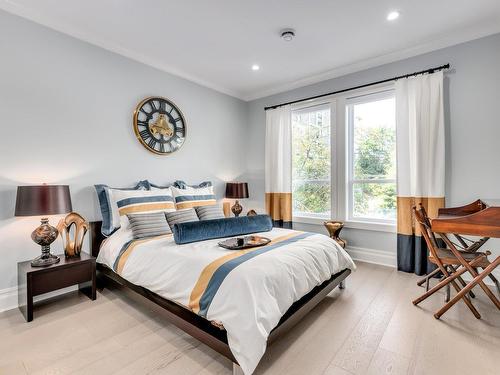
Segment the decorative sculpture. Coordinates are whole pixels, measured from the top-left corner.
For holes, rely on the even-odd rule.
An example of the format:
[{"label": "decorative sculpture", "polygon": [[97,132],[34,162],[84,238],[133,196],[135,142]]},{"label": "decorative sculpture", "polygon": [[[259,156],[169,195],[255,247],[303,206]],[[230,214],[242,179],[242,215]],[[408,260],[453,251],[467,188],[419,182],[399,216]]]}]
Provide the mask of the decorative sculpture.
[{"label": "decorative sculpture", "polygon": [[[79,257],[82,249],[84,239],[89,227],[88,223],[86,221],[82,216],[75,212],[70,212],[65,218],[60,220],[57,226],[57,228],[63,240],[65,256],[68,257]],[[72,226],[74,226],[74,229],[72,233]]]},{"label": "decorative sculpture", "polygon": [[330,238],[331,238],[337,242],[342,248],[345,248],[347,244],[346,240],[340,238],[339,236],[341,231],[344,226],[344,223],[340,221],[336,221],[333,220],[329,221],[325,221],[324,224],[329,233]]}]

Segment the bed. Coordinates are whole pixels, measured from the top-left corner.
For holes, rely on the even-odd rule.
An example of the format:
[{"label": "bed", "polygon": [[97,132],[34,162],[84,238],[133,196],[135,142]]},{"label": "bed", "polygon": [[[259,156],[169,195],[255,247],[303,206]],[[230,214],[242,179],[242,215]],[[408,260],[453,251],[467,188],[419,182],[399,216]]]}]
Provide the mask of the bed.
[{"label": "bed", "polygon": [[169,320],[178,327],[229,359],[233,362],[233,372],[251,374],[268,346],[297,323],[329,293],[338,286],[342,289],[346,278],[355,268],[354,262],[341,247],[328,237],[323,235],[275,228],[262,234],[270,238],[273,251],[261,250],[261,254],[229,270],[227,260],[222,267],[220,259],[232,256],[231,252],[217,246],[218,239],[177,246],[170,235],[162,236],[142,241],[134,241],[127,231],[119,231],[106,239],[101,233],[101,222],[91,222],[90,227],[92,255],[97,257],[98,282],[102,288],[110,281],[127,287],[165,309]]}]

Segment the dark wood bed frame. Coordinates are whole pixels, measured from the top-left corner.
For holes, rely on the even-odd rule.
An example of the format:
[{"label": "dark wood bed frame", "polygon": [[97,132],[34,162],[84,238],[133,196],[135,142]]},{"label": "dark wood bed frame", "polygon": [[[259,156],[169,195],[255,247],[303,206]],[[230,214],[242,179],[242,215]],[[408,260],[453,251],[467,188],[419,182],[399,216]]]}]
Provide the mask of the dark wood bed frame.
[{"label": "dark wood bed frame", "polygon": [[[108,280],[127,287],[166,310],[166,316],[170,322],[187,333],[210,347],[230,360],[236,365],[238,364],[228,345],[226,331],[215,326],[211,322],[188,309],[178,304],[164,298],[143,287],[131,283],[120,276],[107,266],[97,263],[97,278],[99,287],[103,288]],[[284,334],[297,323],[332,291],[335,287],[344,288],[344,281],[351,272],[348,268],[332,276],[333,277],[316,287],[291,306],[283,316],[276,327],[271,332],[268,339],[268,345]],[[90,249],[93,256],[97,257],[101,244],[104,239],[101,233],[101,222],[90,222]]]}]

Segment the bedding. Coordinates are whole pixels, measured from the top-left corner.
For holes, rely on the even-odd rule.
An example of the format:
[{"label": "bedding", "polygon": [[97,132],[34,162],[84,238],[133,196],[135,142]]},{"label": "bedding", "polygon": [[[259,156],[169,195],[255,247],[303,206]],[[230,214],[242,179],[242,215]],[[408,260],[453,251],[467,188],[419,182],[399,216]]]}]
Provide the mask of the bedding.
[{"label": "bedding", "polygon": [[196,213],[198,216],[200,220],[207,220],[220,219],[225,218],[224,212],[221,204],[217,204],[215,205],[203,206],[195,207]]},{"label": "bedding", "polygon": [[261,232],[269,232],[272,228],[272,222],[269,215],[255,215],[257,216],[227,218],[203,221],[181,223],[171,226],[174,235],[174,239],[177,244],[182,244],[201,241],[205,240],[236,236]]},{"label": "bedding", "polygon": [[134,188],[111,188],[107,185],[101,184],[94,185],[98,197],[102,218],[102,222],[101,233],[106,237],[110,235],[115,231],[120,228],[120,220],[119,215],[116,214],[116,210],[114,200],[112,197],[112,190],[125,190],[129,191],[138,190],[149,190],[150,186],[148,180],[142,180]]},{"label": "bedding", "polygon": [[185,189],[189,187],[194,188],[200,188],[213,186],[211,181],[204,181],[197,185],[189,185],[184,181],[180,180],[176,180],[173,185],[175,187],[181,189]]},{"label": "bedding", "polygon": [[229,347],[245,374],[251,374],[265,352],[267,337],[290,306],[314,288],[344,269],[356,269],[352,259],[335,241],[324,235],[277,228],[260,234],[272,240],[267,246],[237,251],[226,250],[218,246],[219,239],[209,240],[176,246],[171,234],[144,239],[134,240],[131,229],[121,228],[103,242],[97,260],[130,282],[146,288],[163,297],[185,306],[206,319],[223,325],[227,333]]},{"label": "bedding", "polygon": [[173,229],[175,224],[185,223],[194,221],[198,222],[199,220],[198,216],[196,214],[195,210],[192,208],[188,209],[182,210],[179,211],[171,212],[165,214],[167,222],[171,229],[172,231]]},{"label": "bedding", "polygon": [[152,212],[154,213],[136,214],[129,214],[127,215],[134,238],[135,239],[140,239],[144,238],[157,236],[166,234],[171,233],[171,230],[165,216],[165,212]]},{"label": "bedding", "polygon": [[173,186],[171,188],[175,201],[175,205],[177,210],[196,207],[200,206],[215,205],[216,203],[216,198],[214,192],[213,186],[197,187],[193,187],[187,186],[184,188],[177,188]]},{"label": "bedding", "polygon": [[134,213],[168,212],[175,211],[174,199],[170,190],[168,189],[164,189],[160,190],[153,190],[145,191],[141,190],[135,191],[112,190],[112,196],[116,204],[118,213],[121,218],[126,217],[127,214]]}]

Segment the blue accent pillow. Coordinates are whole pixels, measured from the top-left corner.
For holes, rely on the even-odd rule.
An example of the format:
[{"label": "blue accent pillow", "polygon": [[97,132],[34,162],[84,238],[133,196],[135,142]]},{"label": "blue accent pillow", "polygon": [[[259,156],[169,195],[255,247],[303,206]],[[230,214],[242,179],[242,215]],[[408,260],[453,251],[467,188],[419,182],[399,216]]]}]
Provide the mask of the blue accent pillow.
[{"label": "blue accent pillow", "polygon": [[147,180],[151,188],[162,189],[166,189],[171,187],[173,185],[167,185],[163,186],[159,185],[153,183],[148,180]]},{"label": "blue accent pillow", "polygon": [[271,219],[269,215],[258,215],[250,216],[209,220],[180,223],[174,225],[173,228],[174,239],[177,244],[183,244],[219,238],[229,237],[261,232],[271,231],[273,227]]},{"label": "blue accent pillow", "polygon": [[197,185],[189,185],[185,182],[181,180],[176,180],[173,185],[175,187],[181,189],[186,189],[187,187],[198,188],[208,187],[212,186],[212,182],[210,181],[204,181]]},{"label": "blue accent pillow", "polygon": [[[102,223],[101,232],[104,236],[108,237],[118,229],[120,228],[120,224],[113,223],[113,219],[112,214],[113,210],[112,203],[114,203],[110,200],[109,191],[110,187],[106,185],[102,184],[94,185],[98,198],[101,212],[102,216]],[[131,188],[113,188],[111,189],[124,190],[150,190],[150,185],[147,180],[143,180],[138,183],[135,187]]]}]

